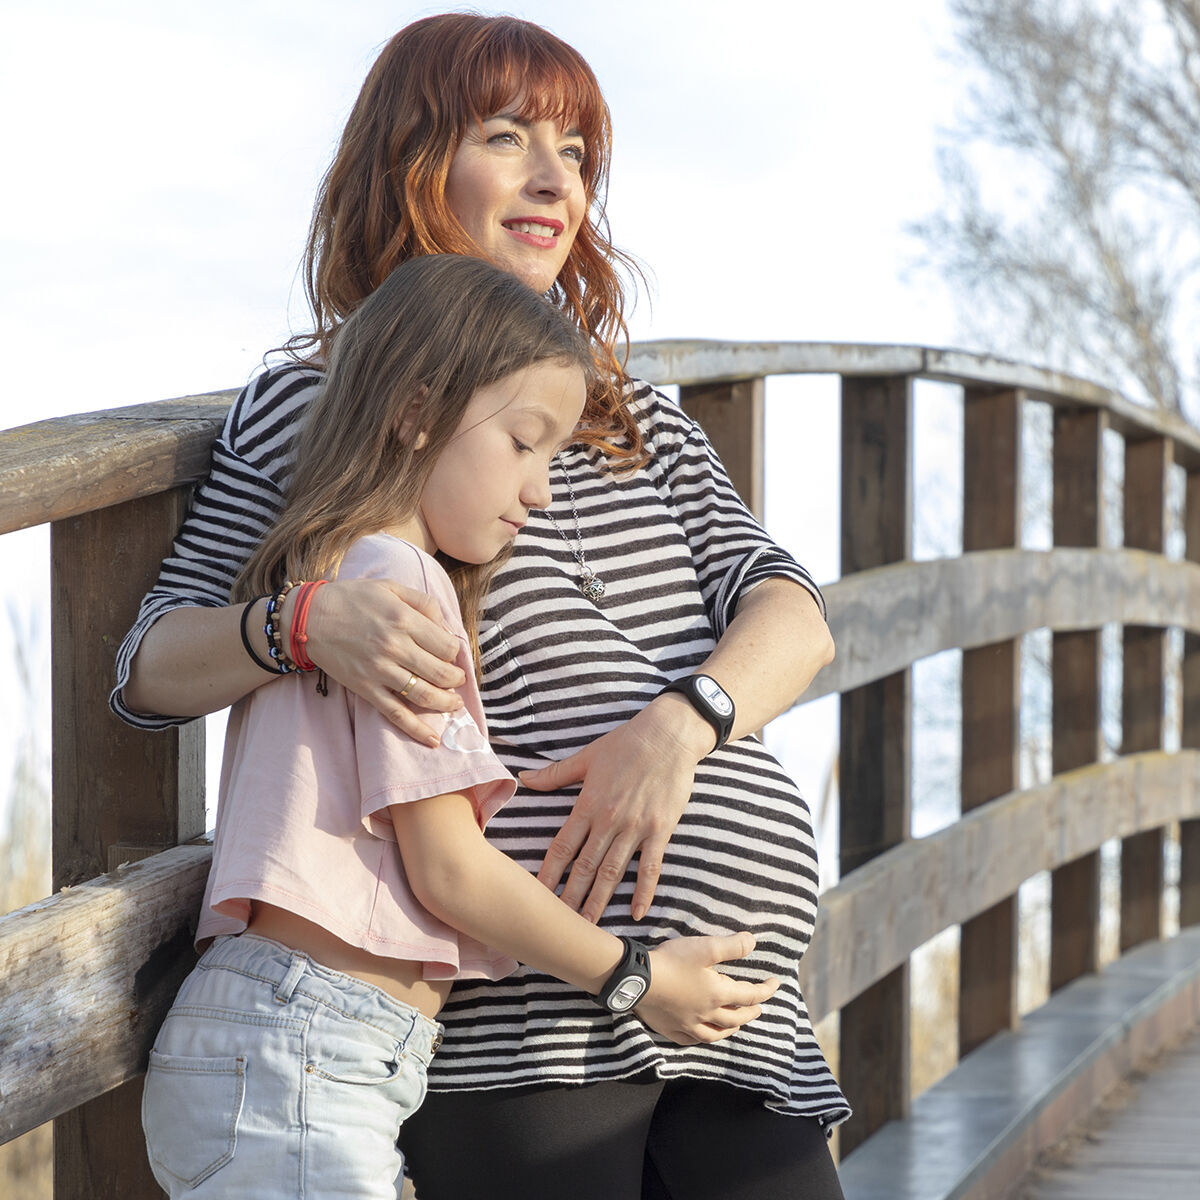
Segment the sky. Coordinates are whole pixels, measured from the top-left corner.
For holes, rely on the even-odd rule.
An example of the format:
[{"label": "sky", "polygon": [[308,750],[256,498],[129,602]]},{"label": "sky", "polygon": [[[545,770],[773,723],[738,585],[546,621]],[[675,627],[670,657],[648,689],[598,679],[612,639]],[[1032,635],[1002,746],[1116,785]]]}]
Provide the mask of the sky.
[{"label": "sky", "polygon": [[[267,351],[306,325],[298,269],[314,193],[366,70],[387,38],[411,20],[443,8],[371,0],[209,0],[201,6],[170,0],[0,0],[0,155],[7,183],[0,191],[0,319],[7,338],[5,425],[243,385]],[[907,270],[917,250],[904,228],[940,203],[935,154],[938,126],[949,124],[966,85],[946,55],[951,38],[943,0],[871,0],[833,5],[824,0],[607,0],[561,0],[490,7],[543,23],[581,51],[597,74],[613,113],[614,155],[608,210],[615,242],[645,264],[651,285],[632,314],[632,336],[955,344],[954,304],[934,283]],[[820,580],[838,572],[832,479],[825,464],[836,458],[836,393],[825,383],[808,388],[768,385],[768,525]],[[43,623],[47,585],[44,530],[5,537],[5,602],[20,627]],[[827,753],[813,749],[790,764],[812,794]],[[22,728],[30,704],[12,695],[0,700],[0,731]],[[14,752],[0,734],[0,800]],[[813,742],[830,735],[826,716],[794,736]],[[0,621],[0,655],[7,649],[11,621]],[[44,714],[49,695],[38,695],[32,709]]]}]

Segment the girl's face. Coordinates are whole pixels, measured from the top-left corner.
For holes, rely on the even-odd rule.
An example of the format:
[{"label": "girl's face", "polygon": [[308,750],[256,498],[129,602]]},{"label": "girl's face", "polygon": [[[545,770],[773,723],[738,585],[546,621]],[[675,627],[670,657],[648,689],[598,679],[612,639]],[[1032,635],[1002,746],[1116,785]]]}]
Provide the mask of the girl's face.
[{"label": "girl's face", "polygon": [[470,127],[457,149],[448,172],[445,195],[452,212],[489,262],[516,275],[539,293],[549,290],[563,267],[587,209],[587,198],[580,172],[586,148],[578,132],[549,120],[529,121],[519,115],[521,104],[518,97],[506,110],[485,120],[482,127]]},{"label": "girl's face", "polygon": [[424,487],[417,514],[397,533],[430,553],[436,549],[467,563],[484,563],[495,557],[519,532],[532,508],[544,508],[550,503],[549,468],[554,455],[569,442],[581,416],[586,394],[585,373],[575,364],[541,362],[478,390],[470,401],[454,436],[441,453]]}]

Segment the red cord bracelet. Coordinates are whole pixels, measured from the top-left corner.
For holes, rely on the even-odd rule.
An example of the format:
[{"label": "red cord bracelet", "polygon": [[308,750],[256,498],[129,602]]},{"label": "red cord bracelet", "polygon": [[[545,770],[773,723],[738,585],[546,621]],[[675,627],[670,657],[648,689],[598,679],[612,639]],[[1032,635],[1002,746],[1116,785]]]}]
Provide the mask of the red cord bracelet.
[{"label": "red cord bracelet", "polygon": [[291,657],[300,671],[309,672],[316,670],[316,666],[307,655],[306,644],[308,639],[307,630],[307,623],[311,602],[316,590],[328,582],[326,579],[303,583],[299,590],[290,631],[290,641]]}]

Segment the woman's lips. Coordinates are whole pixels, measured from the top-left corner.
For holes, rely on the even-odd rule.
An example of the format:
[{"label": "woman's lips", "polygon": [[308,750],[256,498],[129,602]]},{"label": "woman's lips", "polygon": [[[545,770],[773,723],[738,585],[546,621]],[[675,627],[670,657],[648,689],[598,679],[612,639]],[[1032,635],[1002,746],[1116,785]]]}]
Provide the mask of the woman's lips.
[{"label": "woman's lips", "polygon": [[551,249],[556,246],[558,237],[563,233],[564,224],[557,220],[542,218],[517,218],[501,222],[503,228],[516,239],[539,248]]}]

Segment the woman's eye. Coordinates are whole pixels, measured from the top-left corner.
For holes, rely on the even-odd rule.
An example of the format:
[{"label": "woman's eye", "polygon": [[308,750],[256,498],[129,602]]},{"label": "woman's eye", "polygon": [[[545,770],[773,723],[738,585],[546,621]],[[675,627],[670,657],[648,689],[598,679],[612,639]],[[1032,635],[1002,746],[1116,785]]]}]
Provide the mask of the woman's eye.
[{"label": "woman's eye", "polygon": [[488,137],[489,144],[500,144],[519,145],[520,141],[518,133],[512,130],[507,130],[492,135]]},{"label": "woman's eye", "polygon": [[519,453],[532,453],[532,447],[522,442],[515,437],[512,439],[514,448]]},{"label": "woman's eye", "polygon": [[574,160],[576,164],[582,164],[586,157],[586,149],[581,145],[570,145],[563,148],[563,152],[566,156]]}]

